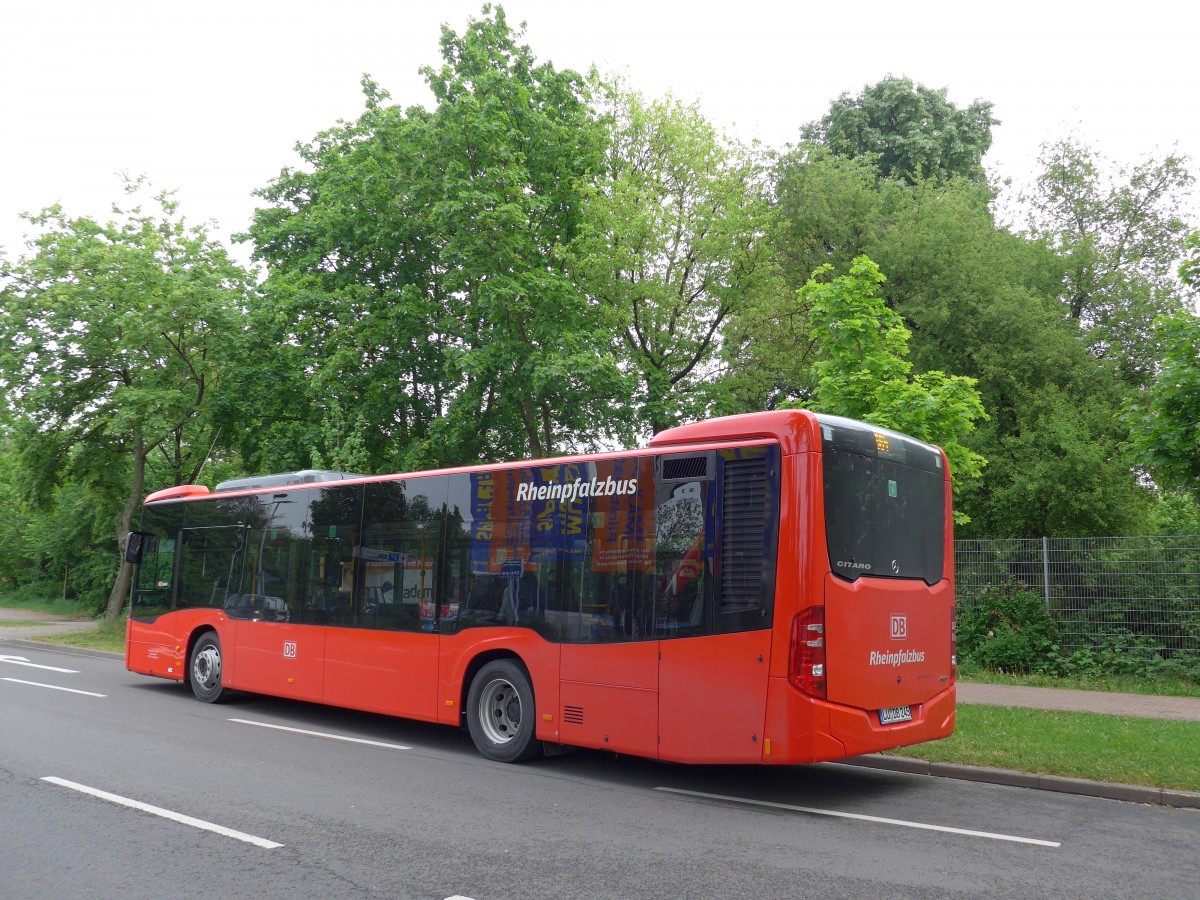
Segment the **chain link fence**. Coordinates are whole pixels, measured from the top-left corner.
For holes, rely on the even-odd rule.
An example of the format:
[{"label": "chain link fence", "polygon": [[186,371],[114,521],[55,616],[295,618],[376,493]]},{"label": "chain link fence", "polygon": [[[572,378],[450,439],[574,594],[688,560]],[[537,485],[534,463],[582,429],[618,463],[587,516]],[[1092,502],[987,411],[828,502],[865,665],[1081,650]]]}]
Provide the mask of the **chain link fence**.
[{"label": "chain link fence", "polygon": [[961,608],[972,608],[990,590],[1028,589],[1039,593],[1060,631],[1062,650],[1068,653],[1126,634],[1155,641],[1169,656],[1179,651],[1200,651],[1200,535],[1176,536],[962,540],[955,542],[957,602]]}]

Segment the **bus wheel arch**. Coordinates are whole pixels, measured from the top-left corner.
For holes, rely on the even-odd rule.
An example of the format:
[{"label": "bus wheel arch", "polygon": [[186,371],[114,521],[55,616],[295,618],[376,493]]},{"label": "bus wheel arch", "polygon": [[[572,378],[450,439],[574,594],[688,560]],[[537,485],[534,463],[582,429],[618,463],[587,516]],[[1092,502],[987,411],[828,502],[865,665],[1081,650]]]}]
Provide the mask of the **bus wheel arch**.
[{"label": "bus wheel arch", "polygon": [[502,762],[521,762],[536,756],[542,746],[536,737],[535,701],[532,682],[528,670],[519,657],[510,653],[486,654],[472,661],[464,681],[465,702],[464,711],[467,728],[477,749],[486,758]]},{"label": "bus wheel arch", "polygon": [[187,660],[186,679],[195,697],[203,702],[214,703],[224,702],[229,696],[229,691],[224,687],[223,676],[223,659],[220,639],[214,629],[206,628],[194,633],[190,636]]}]

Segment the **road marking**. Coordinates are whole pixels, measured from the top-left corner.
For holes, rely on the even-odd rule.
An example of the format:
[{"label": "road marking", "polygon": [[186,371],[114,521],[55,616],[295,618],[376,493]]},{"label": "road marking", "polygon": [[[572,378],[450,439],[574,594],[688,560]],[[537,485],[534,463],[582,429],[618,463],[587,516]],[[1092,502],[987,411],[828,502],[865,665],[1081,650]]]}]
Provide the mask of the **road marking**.
[{"label": "road marking", "polygon": [[108,695],[82,690],[74,689],[53,685],[11,678],[5,676],[2,680],[10,682],[47,688],[67,692],[102,698]]},{"label": "road marking", "polygon": [[63,673],[74,674],[79,674],[78,670],[74,670],[51,666],[35,664],[30,662],[27,658],[19,656],[0,655],[0,662],[5,662],[19,665]]},{"label": "road marking", "polygon": [[233,722],[323,738],[361,744],[402,751],[413,749],[408,746],[388,743],[321,732],[295,728],[268,723],[236,718],[228,719]]},{"label": "road marking", "polygon": [[121,805],[158,816],[187,825],[229,837],[267,849],[281,848],[282,844],[169,810],[147,804],[125,797],[52,776],[46,776],[41,780]]},{"label": "road marking", "polygon": [[753,805],[804,813],[819,815],[947,833],[1055,848],[1061,847],[1060,842],[980,831],[860,814],[806,807],[767,801],[753,800],[735,797],[666,787],[655,787],[659,791],[735,803]]}]

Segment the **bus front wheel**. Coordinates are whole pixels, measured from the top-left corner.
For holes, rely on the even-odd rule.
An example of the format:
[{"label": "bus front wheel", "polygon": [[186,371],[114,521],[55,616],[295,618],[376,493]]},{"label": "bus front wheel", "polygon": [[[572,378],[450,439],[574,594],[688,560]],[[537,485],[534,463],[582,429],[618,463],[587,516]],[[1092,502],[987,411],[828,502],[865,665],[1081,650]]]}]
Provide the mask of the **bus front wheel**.
[{"label": "bus front wheel", "polygon": [[220,640],[214,632],[207,632],[196,641],[191,654],[189,665],[189,680],[193,693],[199,700],[210,703],[220,702],[229,694],[223,689],[222,676],[222,658]]},{"label": "bus front wheel", "polygon": [[533,692],[529,677],[522,666],[510,659],[499,659],[486,664],[471,683],[467,703],[467,723],[473,742],[482,755],[490,759],[503,762],[517,762],[530,759],[540,747],[535,739],[535,712]]}]

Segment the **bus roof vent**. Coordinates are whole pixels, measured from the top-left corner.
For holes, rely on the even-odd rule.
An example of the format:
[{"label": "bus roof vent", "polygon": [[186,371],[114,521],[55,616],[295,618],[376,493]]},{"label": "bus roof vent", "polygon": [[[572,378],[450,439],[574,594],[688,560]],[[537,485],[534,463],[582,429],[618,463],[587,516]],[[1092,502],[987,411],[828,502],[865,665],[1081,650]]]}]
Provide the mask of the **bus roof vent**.
[{"label": "bus roof vent", "polygon": [[678,481],[707,480],[709,471],[709,454],[703,453],[684,456],[677,456],[662,458],[662,480],[667,481]]}]

